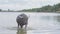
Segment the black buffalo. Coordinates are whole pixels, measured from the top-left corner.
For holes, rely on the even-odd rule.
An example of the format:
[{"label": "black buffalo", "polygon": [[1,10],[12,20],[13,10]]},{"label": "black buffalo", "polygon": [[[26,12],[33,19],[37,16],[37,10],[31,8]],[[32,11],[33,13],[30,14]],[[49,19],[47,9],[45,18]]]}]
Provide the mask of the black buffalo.
[{"label": "black buffalo", "polygon": [[20,25],[21,28],[23,28],[24,24],[26,29],[28,22],[28,16],[25,14],[21,14],[19,15],[18,15],[16,20],[18,25],[18,29]]}]

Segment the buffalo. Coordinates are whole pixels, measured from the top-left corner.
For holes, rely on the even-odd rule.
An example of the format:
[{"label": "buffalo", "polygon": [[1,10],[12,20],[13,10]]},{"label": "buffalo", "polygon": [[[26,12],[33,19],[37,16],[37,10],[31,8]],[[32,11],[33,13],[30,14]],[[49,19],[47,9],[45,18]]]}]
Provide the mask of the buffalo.
[{"label": "buffalo", "polygon": [[19,15],[18,15],[16,19],[18,25],[18,29],[20,25],[21,28],[23,28],[24,24],[26,29],[28,22],[28,16],[25,14],[21,14]]}]

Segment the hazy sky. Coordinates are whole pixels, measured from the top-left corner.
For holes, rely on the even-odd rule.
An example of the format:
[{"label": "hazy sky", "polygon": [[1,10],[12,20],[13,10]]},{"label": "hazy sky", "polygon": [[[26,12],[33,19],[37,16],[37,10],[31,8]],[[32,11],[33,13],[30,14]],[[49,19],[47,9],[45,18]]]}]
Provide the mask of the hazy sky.
[{"label": "hazy sky", "polygon": [[48,5],[53,5],[59,3],[60,1],[60,0],[0,0],[0,9],[8,9],[17,10],[26,9],[35,8],[47,5],[50,4]]}]

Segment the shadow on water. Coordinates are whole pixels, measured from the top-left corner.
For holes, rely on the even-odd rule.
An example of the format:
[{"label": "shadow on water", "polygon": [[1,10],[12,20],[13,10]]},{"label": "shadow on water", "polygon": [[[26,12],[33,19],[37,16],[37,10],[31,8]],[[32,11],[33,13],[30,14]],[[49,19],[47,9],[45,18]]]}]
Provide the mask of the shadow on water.
[{"label": "shadow on water", "polygon": [[17,29],[17,34],[27,34],[27,30],[25,29]]}]

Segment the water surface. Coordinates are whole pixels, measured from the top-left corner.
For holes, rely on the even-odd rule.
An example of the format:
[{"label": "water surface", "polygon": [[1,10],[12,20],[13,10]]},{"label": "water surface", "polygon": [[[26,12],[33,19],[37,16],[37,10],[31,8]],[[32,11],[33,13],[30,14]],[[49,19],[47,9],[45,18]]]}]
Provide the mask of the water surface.
[{"label": "water surface", "polygon": [[[32,13],[26,12],[0,12],[0,34],[60,34],[60,14],[58,13],[36,13],[30,12]],[[17,30],[17,28],[16,17],[20,14],[22,13],[26,13],[25,14],[29,16],[27,17],[29,17],[27,30],[23,29],[25,28]]]}]

